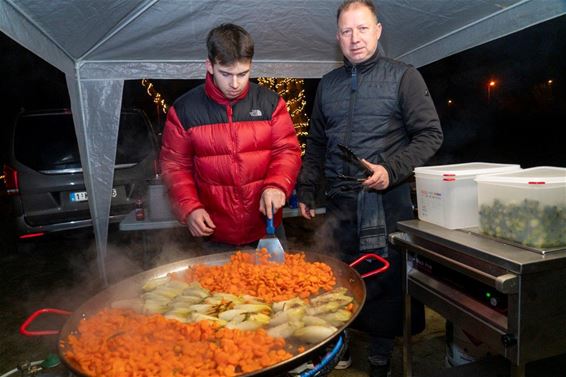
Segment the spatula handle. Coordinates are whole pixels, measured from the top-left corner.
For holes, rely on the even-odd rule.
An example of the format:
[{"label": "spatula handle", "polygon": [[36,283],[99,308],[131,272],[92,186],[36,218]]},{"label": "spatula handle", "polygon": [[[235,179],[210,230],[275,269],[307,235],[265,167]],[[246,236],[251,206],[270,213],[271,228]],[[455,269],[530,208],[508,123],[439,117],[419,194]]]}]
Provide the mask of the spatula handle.
[{"label": "spatula handle", "polygon": [[274,207],[272,203],[272,218],[267,218],[266,223],[266,234],[269,235],[275,235],[275,229],[273,221],[273,219],[275,215]]},{"label": "spatula handle", "polygon": [[273,235],[275,234],[275,230],[273,221],[273,217],[270,219],[271,218],[267,218],[266,225],[266,233],[269,235]]}]

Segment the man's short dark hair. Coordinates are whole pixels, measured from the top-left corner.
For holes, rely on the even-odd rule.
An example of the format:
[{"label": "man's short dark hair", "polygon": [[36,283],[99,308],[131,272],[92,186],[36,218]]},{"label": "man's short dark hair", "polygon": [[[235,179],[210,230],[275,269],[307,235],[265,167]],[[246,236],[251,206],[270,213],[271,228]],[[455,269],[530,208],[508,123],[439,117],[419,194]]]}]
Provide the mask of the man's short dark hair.
[{"label": "man's short dark hair", "polygon": [[254,54],[254,42],[251,36],[246,30],[239,26],[231,23],[226,23],[216,27],[209,32],[206,41],[208,53],[208,58],[212,64],[231,65],[241,61],[251,61]]},{"label": "man's short dark hair", "polygon": [[338,21],[340,16],[343,11],[347,9],[351,6],[355,4],[363,5],[367,7],[372,12],[376,19],[376,21],[378,20],[377,11],[377,10],[373,1],[371,0],[344,0],[337,10],[337,23]]}]

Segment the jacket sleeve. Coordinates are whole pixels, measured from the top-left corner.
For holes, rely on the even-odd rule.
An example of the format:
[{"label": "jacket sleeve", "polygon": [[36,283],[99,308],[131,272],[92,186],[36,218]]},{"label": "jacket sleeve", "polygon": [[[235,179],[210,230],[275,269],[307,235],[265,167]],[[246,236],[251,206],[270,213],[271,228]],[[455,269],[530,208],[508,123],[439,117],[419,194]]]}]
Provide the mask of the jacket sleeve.
[{"label": "jacket sleeve", "polygon": [[404,124],[410,143],[394,154],[386,157],[382,164],[388,172],[391,185],[398,184],[412,174],[415,167],[422,165],[436,153],[443,141],[443,135],[438,116],[433,101],[422,76],[412,65],[405,73],[401,81],[399,91],[400,105]]},{"label": "jacket sleeve", "polygon": [[320,82],[316,94],[310,121],[309,131],[307,141],[306,151],[303,157],[303,165],[298,179],[297,194],[299,202],[306,203],[310,208],[315,208],[317,203],[315,203],[316,194],[323,180],[324,167],[324,163],[326,155],[327,139],[325,132],[325,119],[321,108],[322,82]]},{"label": "jacket sleeve", "polygon": [[190,132],[184,129],[176,113],[174,107],[171,107],[167,115],[162,138],[162,145],[160,153],[160,165],[163,180],[168,189],[173,209],[179,221],[185,223],[188,215],[196,209],[204,207],[199,199],[193,176],[193,153],[190,138]]},{"label": "jacket sleeve", "polygon": [[272,117],[272,148],[271,159],[264,183],[264,188],[275,187],[281,189],[285,194],[287,198],[289,198],[295,186],[297,177],[301,166],[301,151],[292,120],[287,110],[285,102],[280,96]]}]

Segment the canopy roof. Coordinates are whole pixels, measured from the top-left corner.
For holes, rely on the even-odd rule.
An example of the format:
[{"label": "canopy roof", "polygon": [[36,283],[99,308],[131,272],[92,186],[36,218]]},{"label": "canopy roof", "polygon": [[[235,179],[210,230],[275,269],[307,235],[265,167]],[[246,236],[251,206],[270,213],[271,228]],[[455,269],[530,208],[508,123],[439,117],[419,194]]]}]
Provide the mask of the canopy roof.
[{"label": "canopy roof", "polygon": [[[201,78],[204,74],[203,60],[206,56],[204,41],[209,28],[224,22],[238,23],[249,31],[256,41],[256,53],[254,61],[254,75],[261,76],[319,77],[342,61],[336,42],[336,9],[342,0],[290,0],[284,3],[271,0],[234,0],[228,1],[194,0],[57,0],[57,6],[43,0],[0,0],[0,30],[67,74],[77,75],[82,79],[136,79],[143,77],[158,79],[180,79]],[[562,0],[500,0],[496,2],[481,0],[377,0],[379,17],[384,29],[380,45],[385,54],[418,67],[563,14],[566,10],[566,3]]]},{"label": "canopy roof", "polygon": [[[205,37],[210,28],[224,22],[232,22],[241,25],[251,33],[256,43],[253,76],[317,78],[342,63],[342,58],[336,43],[336,10],[341,0],[289,0],[285,2],[271,0],[58,0],[56,4],[43,0],[0,0],[0,30],[13,39],[65,73],[70,94],[72,107],[96,237],[99,267],[102,279],[106,282],[104,265],[115,151],[124,80],[145,78],[160,79],[192,79],[204,77]],[[380,48],[387,56],[401,60],[419,67],[566,13],[566,1],[559,0],[376,0],[379,19],[383,26]]]}]

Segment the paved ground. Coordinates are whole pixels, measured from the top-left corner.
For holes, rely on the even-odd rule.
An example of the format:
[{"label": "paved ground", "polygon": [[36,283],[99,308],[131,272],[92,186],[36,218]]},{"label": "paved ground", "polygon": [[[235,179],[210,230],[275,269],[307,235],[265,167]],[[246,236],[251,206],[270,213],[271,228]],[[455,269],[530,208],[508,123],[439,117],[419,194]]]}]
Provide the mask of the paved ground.
[{"label": "paved ground", "polygon": [[[87,233],[78,233],[72,237],[57,237],[39,240],[21,245],[16,250],[6,234],[0,234],[0,267],[1,271],[0,294],[0,377],[24,361],[42,360],[57,350],[57,336],[29,337],[18,334],[18,328],[29,315],[37,309],[49,307],[73,311],[82,303],[102,289],[98,278],[93,237]],[[444,368],[445,345],[444,334],[444,318],[427,309],[427,329],[414,338],[414,353],[413,366],[415,375],[423,377],[439,376],[451,370]],[[107,273],[111,284],[143,271],[142,244],[140,235],[112,230],[109,235],[108,268]],[[183,229],[156,232],[154,241],[163,246],[163,252],[152,262],[159,265],[195,256],[196,244],[188,239]],[[286,226],[290,249],[299,250],[308,250],[316,240],[315,235],[318,222],[308,223],[300,219],[287,219]],[[335,371],[330,374],[334,377],[367,377],[366,340],[363,334],[352,332],[352,346],[353,366],[345,371]],[[60,328],[66,319],[62,317],[49,316],[36,323],[41,329]],[[400,339],[393,358],[393,377],[402,376]],[[452,375],[489,376],[477,371],[470,374],[457,373]],[[553,374],[541,374],[546,377],[553,377]]]}]

